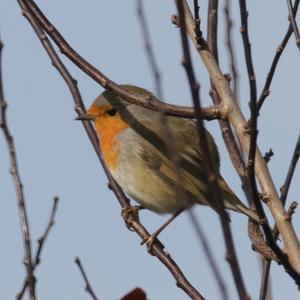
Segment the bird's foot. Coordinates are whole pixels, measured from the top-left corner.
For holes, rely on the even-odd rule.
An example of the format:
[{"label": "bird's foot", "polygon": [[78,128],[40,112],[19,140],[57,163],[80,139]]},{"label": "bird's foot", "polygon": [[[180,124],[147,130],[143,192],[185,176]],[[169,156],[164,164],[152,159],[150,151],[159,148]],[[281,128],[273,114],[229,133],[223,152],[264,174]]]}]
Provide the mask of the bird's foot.
[{"label": "bird's foot", "polygon": [[122,209],[121,215],[123,218],[129,230],[133,230],[131,228],[131,222],[129,222],[129,219],[131,219],[139,221],[139,217],[138,213],[141,209],[145,209],[144,208],[143,206],[136,205],[134,206],[127,206]]},{"label": "bird's foot", "polygon": [[158,234],[155,233],[151,235],[145,238],[144,238],[140,244],[143,245],[145,244],[147,247],[147,251],[151,254],[152,254],[152,250],[154,245],[157,244],[158,244],[163,250],[164,246],[157,238]]}]

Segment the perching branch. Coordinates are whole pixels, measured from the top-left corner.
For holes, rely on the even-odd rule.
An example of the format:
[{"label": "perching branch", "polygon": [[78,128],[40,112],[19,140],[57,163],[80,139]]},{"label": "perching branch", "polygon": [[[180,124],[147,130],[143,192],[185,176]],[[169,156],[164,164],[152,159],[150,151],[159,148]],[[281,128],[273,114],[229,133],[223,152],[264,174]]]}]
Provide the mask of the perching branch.
[{"label": "perching branch", "polygon": [[0,126],[3,132],[8,148],[10,160],[10,172],[14,183],[17,196],[19,216],[20,220],[23,241],[24,251],[24,258],[23,262],[25,266],[27,274],[27,278],[26,281],[28,282],[29,290],[30,300],[36,300],[35,289],[35,282],[36,280],[33,272],[34,268],[32,258],[31,239],[30,232],[30,228],[28,218],[27,209],[21,179],[18,168],[17,160],[16,151],[13,138],[8,127],[6,115],[7,103],[5,100],[4,95],[2,76],[2,62],[1,57],[3,45],[2,41],[0,39],[0,108],[1,110],[0,115],[1,117],[0,122]]},{"label": "perching branch", "polygon": [[[159,111],[162,109],[168,114],[183,117],[192,118],[196,117],[193,108],[169,104],[165,104],[161,102],[153,96],[143,96],[129,91],[125,89],[111,80],[82,57],[71,47],[59,32],[41,11],[34,1],[30,0],[23,0],[21,1],[35,18],[41,27],[51,38],[59,48],[61,52],[65,55],[83,71],[94,80],[106,89],[110,90],[117,95],[137,105],[149,108],[155,111]],[[217,107],[212,108],[203,108],[202,116],[209,120],[220,118],[226,118],[226,116],[222,114],[222,109]]]}]

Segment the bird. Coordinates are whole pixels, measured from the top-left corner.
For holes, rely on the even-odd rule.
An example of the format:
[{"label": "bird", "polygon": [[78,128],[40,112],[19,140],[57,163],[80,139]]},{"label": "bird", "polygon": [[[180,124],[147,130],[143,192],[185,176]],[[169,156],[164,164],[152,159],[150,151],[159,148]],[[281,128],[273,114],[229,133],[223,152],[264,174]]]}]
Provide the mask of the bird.
[{"label": "bird", "polygon": [[[174,218],[184,210],[196,204],[206,205],[217,211],[213,203],[204,164],[205,158],[202,151],[199,147],[199,140],[195,120],[175,116],[165,115],[147,108],[129,102],[109,90],[105,90],[95,100],[85,114],[81,115],[76,119],[93,121],[99,141],[99,145],[104,161],[112,176],[127,195],[138,203],[141,207],[160,214],[173,214]],[[216,173],[218,186],[223,199],[225,208],[231,210],[245,214],[253,221],[259,224],[260,220],[255,211],[243,204],[228,185],[220,173],[220,158],[217,146],[211,134],[205,128],[205,134],[207,139],[210,157]],[[146,97],[154,97],[153,93],[143,88],[125,83],[121,87],[134,94]],[[161,230],[157,230],[155,238]],[[173,156],[175,150],[177,155]]]}]

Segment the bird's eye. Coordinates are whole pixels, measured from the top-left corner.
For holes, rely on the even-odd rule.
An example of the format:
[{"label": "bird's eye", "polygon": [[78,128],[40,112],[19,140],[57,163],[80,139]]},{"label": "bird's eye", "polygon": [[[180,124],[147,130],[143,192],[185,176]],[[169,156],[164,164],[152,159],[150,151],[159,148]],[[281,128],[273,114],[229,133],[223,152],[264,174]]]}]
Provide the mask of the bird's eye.
[{"label": "bird's eye", "polygon": [[110,109],[109,109],[106,111],[107,115],[111,116],[115,116],[117,112],[117,109],[116,108],[112,108]]}]

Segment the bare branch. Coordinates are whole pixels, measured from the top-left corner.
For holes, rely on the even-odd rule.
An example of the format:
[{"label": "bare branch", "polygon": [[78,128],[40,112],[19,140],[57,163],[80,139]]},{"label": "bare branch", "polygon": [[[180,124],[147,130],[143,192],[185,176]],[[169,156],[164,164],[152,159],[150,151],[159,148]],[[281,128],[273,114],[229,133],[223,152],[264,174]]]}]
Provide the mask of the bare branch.
[{"label": "bare branch", "polygon": [[[233,165],[241,179],[244,190],[246,193],[247,189],[244,188],[247,186],[246,177],[246,167],[242,157],[241,152],[239,148],[235,137],[229,122],[225,120],[219,120],[219,124],[221,129],[222,135]],[[216,62],[218,63],[218,47],[217,43],[218,29],[218,1],[216,0],[209,1],[208,14],[208,22],[207,26],[208,28],[207,39],[207,43],[210,50],[214,57]],[[221,105],[221,100],[211,80],[211,90],[210,94],[215,106]],[[227,17],[227,32],[230,31],[229,26],[229,20]],[[229,5],[228,7],[228,17],[229,15]],[[234,62],[231,63],[234,65]]]},{"label": "bare branch", "polygon": [[[225,209],[224,204],[217,182],[217,171],[214,167],[210,157],[207,138],[206,137],[204,124],[202,119],[196,117],[197,130],[199,135],[199,146],[206,158],[204,162],[204,168],[206,172],[210,191],[212,197],[211,201],[219,214],[225,242],[227,249],[227,254],[226,256],[232,272],[240,299],[249,299],[248,293],[246,291],[242,276],[236,255],[230,227],[228,220],[228,215]],[[186,71],[190,86],[194,107],[196,112],[196,116],[199,116],[201,112],[201,108],[199,92],[200,86],[196,80],[192,65],[186,30],[186,22],[183,2],[180,0],[175,0],[179,18],[181,39],[183,51],[183,59],[182,63]]]},{"label": "bare branch", "polygon": [[[258,110],[257,109],[257,90],[256,81],[252,58],[251,47],[248,31],[248,13],[246,4],[246,0],[239,0],[240,9],[241,25],[241,31],[244,49],[246,63],[248,75],[250,90],[250,114],[251,112],[250,122],[248,122],[248,128],[246,133],[250,133],[249,148],[247,170],[248,191],[255,207],[257,212],[261,219],[266,220],[266,216],[260,200],[256,182],[255,172],[255,168],[257,147],[256,143],[258,134],[257,125]],[[266,234],[267,239],[270,239],[269,243],[275,246],[275,242],[271,234]],[[267,224],[263,225],[265,232],[272,233],[270,228]]]},{"label": "bare branch", "polygon": [[3,45],[2,41],[0,39],[0,108],[1,110],[0,115],[1,117],[0,122],[0,126],[3,132],[8,148],[10,160],[10,172],[14,183],[17,196],[19,216],[20,220],[23,241],[24,251],[24,259],[23,261],[26,268],[27,276],[27,283],[28,281],[30,299],[32,300],[36,299],[35,294],[35,282],[36,280],[33,272],[34,268],[32,260],[31,240],[30,233],[30,228],[29,224],[26,204],[24,195],[23,190],[23,186],[19,172],[18,167],[17,160],[16,151],[13,138],[8,127],[6,115],[7,103],[4,98],[4,94],[2,78],[2,61],[1,57]]},{"label": "bare branch", "polygon": [[75,259],[75,263],[76,263],[80,271],[85,283],[85,291],[90,295],[93,300],[98,300],[98,299],[92,288],[92,287],[85,272],[79,257],[76,257]]},{"label": "bare branch", "polygon": [[[266,164],[258,148],[257,150],[256,155],[256,165],[255,172],[264,194],[268,201],[266,202],[277,224],[282,237],[289,259],[288,261],[286,256],[282,255],[281,261],[289,274],[294,278],[298,285],[300,285],[300,277],[296,270],[300,270],[300,259],[299,242],[294,229],[291,223],[284,219],[285,211],[280,200]],[[194,32],[194,21],[186,1],[184,1],[184,8],[186,16],[187,31],[196,47],[198,52],[204,63],[207,69],[225,108],[228,114],[228,119],[234,128],[244,151],[248,154],[249,148],[249,136],[245,130],[247,123],[239,108],[236,104],[233,98],[232,92],[229,87],[226,79],[220,70],[217,63],[207,47],[203,47],[199,48]],[[272,251],[277,251],[276,255],[279,255],[283,253],[276,244],[272,244]]]},{"label": "bare branch", "polygon": [[239,81],[238,72],[235,54],[233,43],[232,32],[232,27],[233,23],[231,15],[231,2],[230,0],[226,0],[224,6],[224,12],[226,23],[226,43],[229,55],[229,58],[231,70],[233,87],[233,96],[236,102],[239,100]]},{"label": "bare branch", "polygon": [[[56,44],[64,55],[65,55],[83,71],[94,80],[106,89],[111,90],[112,92],[128,101],[140,106],[146,107],[155,111],[159,111],[163,108],[167,114],[172,115],[189,118],[195,118],[195,113],[193,108],[168,104],[164,104],[154,97],[149,96],[145,97],[129,91],[117,84],[111,80],[82,57],[71,47],[55,27],[50,22],[35,3],[33,0],[17,0],[27,7],[30,12],[35,18],[40,25]],[[221,111],[221,108],[203,108],[202,115],[209,120],[226,117]]]}]

